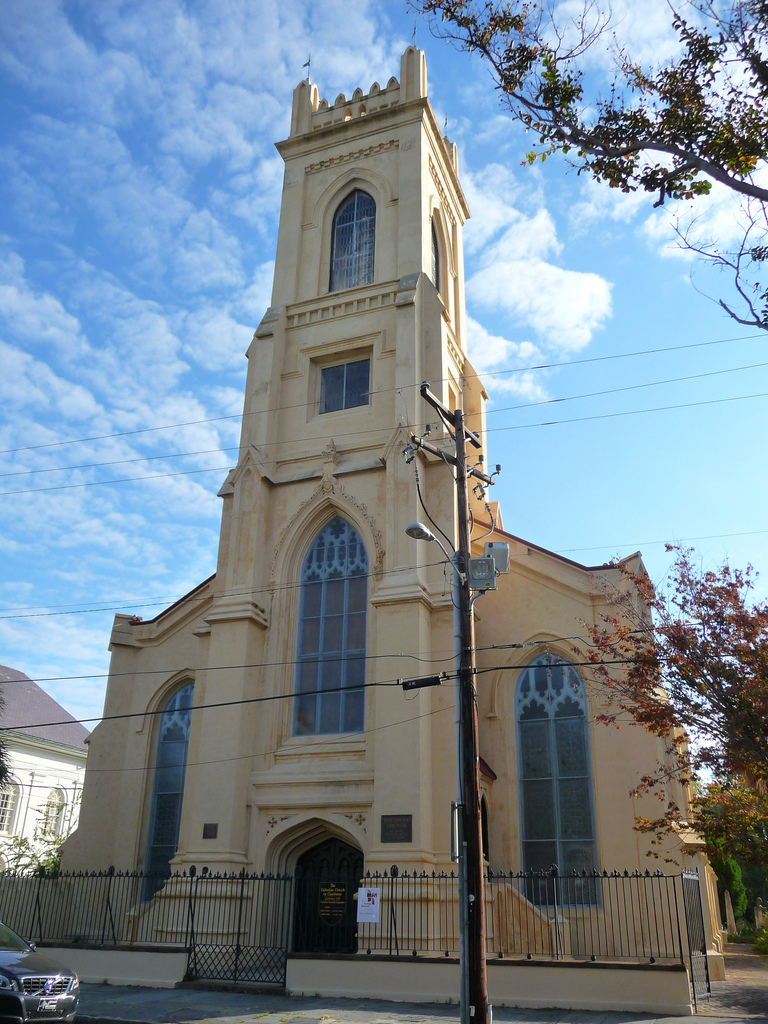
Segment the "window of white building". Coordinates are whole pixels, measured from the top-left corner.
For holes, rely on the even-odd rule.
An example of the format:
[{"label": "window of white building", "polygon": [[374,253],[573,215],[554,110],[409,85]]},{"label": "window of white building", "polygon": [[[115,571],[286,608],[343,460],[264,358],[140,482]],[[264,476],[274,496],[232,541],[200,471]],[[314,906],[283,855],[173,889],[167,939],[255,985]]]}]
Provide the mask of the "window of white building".
[{"label": "window of white building", "polygon": [[11,780],[0,794],[0,832],[11,834],[14,828],[19,795],[19,785]]},{"label": "window of white building", "polygon": [[64,793],[59,789],[54,789],[49,793],[44,810],[43,815],[42,831],[45,836],[52,837],[57,837],[61,834],[63,825],[66,800]]}]

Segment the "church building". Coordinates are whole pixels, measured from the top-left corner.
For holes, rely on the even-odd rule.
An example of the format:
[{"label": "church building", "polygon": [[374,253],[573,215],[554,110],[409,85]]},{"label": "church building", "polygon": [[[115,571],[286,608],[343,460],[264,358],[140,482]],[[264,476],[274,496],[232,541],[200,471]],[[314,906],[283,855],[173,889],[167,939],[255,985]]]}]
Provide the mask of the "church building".
[{"label": "church building", "polygon": [[[66,843],[63,869],[128,871],[293,874],[323,860],[359,878],[367,871],[453,871],[451,805],[456,799],[456,715],[451,567],[437,545],[406,535],[406,526],[420,520],[455,545],[458,519],[452,466],[426,450],[405,451],[412,433],[452,452],[448,433],[420,393],[422,381],[451,410],[460,408],[481,442],[486,472],[505,455],[485,433],[486,390],[467,358],[462,229],[470,214],[460,181],[457,148],[441,133],[428,99],[425,54],[410,46],[401,58],[400,77],[328,102],[308,80],[294,91],[289,137],[276,145],[285,165],[272,299],[251,341],[238,462],[221,486],[222,516],[217,565],[209,579],[151,620],[115,616],[104,717],[91,736],[78,831]],[[489,870],[643,871],[658,864],[648,860],[649,840],[632,828],[640,805],[630,792],[663,755],[663,742],[638,728],[611,729],[595,722],[610,700],[585,667],[579,639],[597,621],[623,577],[615,565],[585,566],[506,532],[491,487],[470,494],[473,555],[481,555],[488,540],[509,544],[509,572],[474,603],[484,853]],[[703,855],[681,843],[671,856],[706,875]],[[447,673],[444,684],[404,692],[399,680]],[[642,572],[639,554],[627,563]]]}]

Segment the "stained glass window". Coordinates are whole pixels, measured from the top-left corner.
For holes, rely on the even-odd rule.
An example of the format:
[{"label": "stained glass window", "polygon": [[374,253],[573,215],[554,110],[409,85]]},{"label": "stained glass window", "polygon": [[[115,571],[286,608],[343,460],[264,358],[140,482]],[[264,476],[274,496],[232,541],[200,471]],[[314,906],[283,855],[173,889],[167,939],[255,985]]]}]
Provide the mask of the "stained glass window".
[{"label": "stained glass window", "polygon": [[337,209],[333,220],[330,283],[330,292],[372,283],[374,270],[375,227],[376,211],[374,199],[367,193],[357,188]]},{"label": "stained glass window", "polygon": [[[523,863],[524,870],[547,871],[555,865],[560,874],[595,870],[597,862],[586,696],[582,680],[572,666],[563,664],[563,658],[547,656],[537,660],[521,673],[516,692],[516,707]],[[593,903],[593,897],[585,890],[583,897]]]},{"label": "stained glass window", "polygon": [[162,879],[170,874],[170,862],[177,849],[179,834],[194,684],[188,683],[175,692],[168,701],[160,718],[145,872],[153,877],[146,879],[143,896],[145,900],[150,898],[160,886]]},{"label": "stained glass window", "polygon": [[361,538],[352,525],[337,515],[318,533],[304,560],[301,579],[294,734],[299,735],[356,732],[363,732],[364,722],[368,555]]}]

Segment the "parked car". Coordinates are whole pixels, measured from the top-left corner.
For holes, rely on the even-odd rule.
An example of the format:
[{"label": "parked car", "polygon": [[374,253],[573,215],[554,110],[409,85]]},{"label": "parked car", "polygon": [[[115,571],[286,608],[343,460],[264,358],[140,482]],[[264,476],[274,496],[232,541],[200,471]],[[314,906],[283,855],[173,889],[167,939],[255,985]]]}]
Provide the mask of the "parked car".
[{"label": "parked car", "polygon": [[34,946],[28,943],[0,921],[0,1023],[5,1024],[25,1024],[30,1020],[74,1021],[79,999],[79,981],[76,974],[59,963],[37,952]]}]

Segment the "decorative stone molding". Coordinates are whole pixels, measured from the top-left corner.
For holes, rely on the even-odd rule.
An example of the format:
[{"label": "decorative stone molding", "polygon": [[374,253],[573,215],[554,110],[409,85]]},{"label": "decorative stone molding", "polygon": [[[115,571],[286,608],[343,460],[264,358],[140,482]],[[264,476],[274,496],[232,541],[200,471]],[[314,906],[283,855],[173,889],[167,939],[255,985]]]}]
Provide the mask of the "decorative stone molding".
[{"label": "decorative stone molding", "polygon": [[351,821],[362,830],[363,834],[367,834],[367,816],[362,812],[353,812],[344,814],[347,819]]},{"label": "decorative stone molding", "polygon": [[295,815],[283,815],[278,817],[273,815],[268,818],[267,823],[266,835],[268,835],[279,825],[286,821],[297,816]]},{"label": "decorative stone molding", "polygon": [[430,154],[428,163],[430,174],[441,202],[442,211],[450,221],[452,226],[455,227],[456,222],[452,207],[431,156]]},{"label": "decorative stone molding", "polygon": [[[366,505],[348,494],[335,478],[331,467],[336,466],[330,454],[327,463],[324,456],[324,471],[323,480],[311,495],[300,505],[284,528],[277,543],[270,568],[270,588],[274,591],[278,555],[287,537],[307,509],[332,493],[337,500],[339,511],[343,511],[343,503],[353,507],[362,515],[369,527],[375,548],[375,557],[372,571],[375,579],[379,580],[383,570],[385,551],[382,545],[382,535],[375,518],[369,511]],[[334,450],[338,458],[338,452],[334,446]],[[331,446],[325,451],[330,453]]]},{"label": "decorative stone molding", "polygon": [[363,148],[308,165],[305,169],[305,174],[310,174],[322,171],[332,167],[378,155],[399,147],[398,139],[392,139],[374,146]]}]

